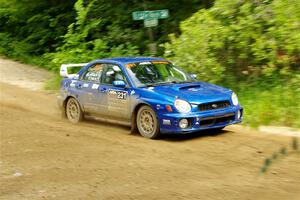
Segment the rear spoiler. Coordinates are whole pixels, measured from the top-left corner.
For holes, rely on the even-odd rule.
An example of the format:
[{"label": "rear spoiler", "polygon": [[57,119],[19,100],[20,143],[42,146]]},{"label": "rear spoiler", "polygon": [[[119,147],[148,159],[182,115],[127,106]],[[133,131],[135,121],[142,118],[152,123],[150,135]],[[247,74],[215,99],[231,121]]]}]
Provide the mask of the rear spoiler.
[{"label": "rear spoiler", "polygon": [[89,63],[80,63],[76,64],[62,64],[60,68],[60,76],[68,78],[72,78],[77,76],[77,74],[68,74],[68,68],[77,67],[83,67],[87,65]]}]

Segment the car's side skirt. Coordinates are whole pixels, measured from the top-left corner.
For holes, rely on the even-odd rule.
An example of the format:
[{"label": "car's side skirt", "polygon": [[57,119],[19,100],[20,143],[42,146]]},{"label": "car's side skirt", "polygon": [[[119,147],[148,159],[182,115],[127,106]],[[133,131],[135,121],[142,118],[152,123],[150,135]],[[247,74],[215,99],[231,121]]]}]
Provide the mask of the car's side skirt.
[{"label": "car's side skirt", "polygon": [[109,117],[99,116],[97,116],[85,114],[85,116],[84,114],[85,118],[89,119],[93,119],[98,121],[110,123],[115,124],[126,126],[131,126],[131,121],[129,121],[122,119],[113,119]]}]

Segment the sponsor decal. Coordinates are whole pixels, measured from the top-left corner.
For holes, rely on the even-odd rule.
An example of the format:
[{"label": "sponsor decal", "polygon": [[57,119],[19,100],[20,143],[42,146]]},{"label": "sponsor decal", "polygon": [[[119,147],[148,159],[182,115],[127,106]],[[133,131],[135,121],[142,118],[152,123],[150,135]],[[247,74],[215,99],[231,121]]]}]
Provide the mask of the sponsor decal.
[{"label": "sponsor decal", "polygon": [[129,63],[125,65],[127,68],[131,68],[137,65],[134,63]]},{"label": "sponsor decal", "polygon": [[77,81],[73,80],[72,81],[70,84],[70,87],[75,87]]},{"label": "sponsor decal", "polygon": [[169,62],[167,61],[152,61],[152,64],[169,64]]},{"label": "sponsor decal", "polygon": [[127,93],[126,91],[114,90],[110,90],[109,89],[108,94],[110,98],[114,98],[122,100],[126,100],[127,98]]},{"label": "sponsor decal", "polygon": [[114,65],[113,68],[114,71],[117,72],[121,71],[120,67],[116,65]]},{"label": "sponsor decal", "polygon": [[100,84],[93,84],[92,87],[92,89],[98,89],[99,85]]},{"label": "sponsor decal", "polygon": [[121,116],[126,117],[129,112],[129,108],[128,103],[129,105],[129,101],[126,101],[128,94],[126,91],[118,90],[108,90],[107,95],[108,93],[108,111],[116,114],[119,116]]},{"label": "sponsor decal", "polygon": [[119,85],[121,85],[125,82],[122,80],[116,80],[115,79],[114,84],[118,86]]},{"label": "sponsor decal", "polygon": [[140,62],[139,65],[147,65],[151,64],[151,62]]},{"label": "sponsor decal", "polygon": [[88,83],[84,83],[83,86],[85,88],[86,88],[90,85]]}]

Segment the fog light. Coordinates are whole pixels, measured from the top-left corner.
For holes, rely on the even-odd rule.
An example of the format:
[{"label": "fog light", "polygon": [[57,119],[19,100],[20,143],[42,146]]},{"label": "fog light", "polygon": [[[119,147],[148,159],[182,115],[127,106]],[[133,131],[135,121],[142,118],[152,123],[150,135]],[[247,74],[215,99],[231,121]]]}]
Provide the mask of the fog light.
[{"label": "fog light", "polygon": [[179,122],[179,127],[183,129],[187,128],[188,126],[188,120],[186,119],[181,119]]}]

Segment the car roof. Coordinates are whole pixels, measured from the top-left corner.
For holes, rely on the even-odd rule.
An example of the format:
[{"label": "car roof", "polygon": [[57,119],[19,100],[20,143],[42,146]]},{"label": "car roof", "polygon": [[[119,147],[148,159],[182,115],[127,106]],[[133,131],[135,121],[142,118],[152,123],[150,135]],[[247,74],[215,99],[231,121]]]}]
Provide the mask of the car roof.
[{"label": "car roof", "polygon": [[108,62],[124,64],[125,63],[129,63],[142,62],[158,60],[165,60],[165,59],[157,57],[120,57],[116,58],[112,58],[100,59],[93,61],[96,62]]}]

